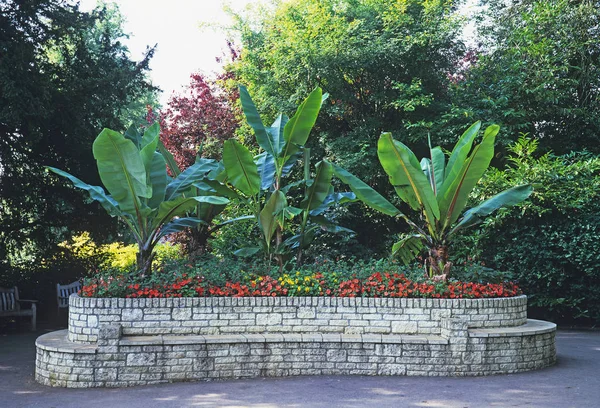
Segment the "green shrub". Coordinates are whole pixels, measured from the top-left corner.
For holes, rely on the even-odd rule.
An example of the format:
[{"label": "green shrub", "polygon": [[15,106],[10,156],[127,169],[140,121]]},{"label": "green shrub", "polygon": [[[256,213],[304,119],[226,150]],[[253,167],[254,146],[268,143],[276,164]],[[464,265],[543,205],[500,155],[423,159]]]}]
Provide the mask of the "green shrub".
[{"label": "green shrub", "polygon": [[[81,264],[85,265],[86,270],[81,272],[96,274],[100,273],[112,276],[116,273],[122,273],[134,271],[136,266],[136,256],[138,248],[135,244],[127,244],[120,242],[115,242],[108,244],[96,244],[90,236],[89,232],[85,231],[77,235],[74,235],[71,240],[60,243],[59,246],[74,259],[78,260]],[[157,244],[155,248],[156,254],[153,261],[154,268],[157,268],[166,263],[174,261],[182,261],[183,257],[180,245],[167,242]]]},{"label": "green shrub", "polygon": [[490,219],[477,231],[461,239],[463,251],[454,258],[459,265],[470,257],[479,262],[484,262],[486,266],[512,274],[530,298],[529,302],[533,315],[562,322],[600,323],[600,252],[597,242],[600,231],[600,159],[584,151],[563,156],[544,155],[536,158],[537,142],[523,137],[509,149],[511,166],[504,171],[494,170],[488,172],[474,192],[477,200],[491,195],[507,186],[522,183],[533,183],[536,189],[529,200],[509,210],[502,210],[494,217]]}]

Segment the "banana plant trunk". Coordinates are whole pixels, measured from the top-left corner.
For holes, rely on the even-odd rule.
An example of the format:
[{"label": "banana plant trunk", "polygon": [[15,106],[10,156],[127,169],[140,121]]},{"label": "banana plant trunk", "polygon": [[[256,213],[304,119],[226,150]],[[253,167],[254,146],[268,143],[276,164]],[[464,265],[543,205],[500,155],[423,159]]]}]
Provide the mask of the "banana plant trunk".
[{"label": "banana plant trunk", "polygon": [[151,271],[152,264],[155,254],[152,248],[147,248],[139,246],[138,252],[136,257],[138,272],[143,276],[147,276]]},{"label": "banana plant trunk", "polygon": [[208,241],[210,237],[211,232],[203,226],[198,228],[193,228],[189,234],[189,239],[187,243],[187,248],[188,256],[193,259],[198,258],[203,255],[208,251]]},{"label": "banana plant trunk", "polygon": [[448,261],[448,245],[438,245],[430,248],[428,257],[426,260],[426,277],[430,278],[437,281],[447,281],[452,263]]}]

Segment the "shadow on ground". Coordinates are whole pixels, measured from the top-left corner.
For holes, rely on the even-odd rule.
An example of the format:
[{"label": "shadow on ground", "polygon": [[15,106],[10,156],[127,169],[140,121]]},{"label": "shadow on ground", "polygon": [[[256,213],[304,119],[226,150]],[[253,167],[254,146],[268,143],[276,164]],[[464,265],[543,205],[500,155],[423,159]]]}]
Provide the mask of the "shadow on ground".
[{"label": "shadow on ground", "polygon": [[234,381],[181,383],[120,389],[101,389],[79,390],[49,388],[35,383],[33,376],[35,353],[35,338],[49,330],[41,330],[36,333],[18,333],[14,331],[0,336],[0,406],[4,408],[29,407],[60,408],[99,407],[103,408],[124,407],[130,408],[173,407],[239,407],[260,408],[283,407],[320,407],[324,408],[343,407],[442,407],[446,408],[485,407],[597,407],[600,403],[600,332],[559,331],[557,335],[558,361],[556,366],[539,371],[512,375],[474,378],[372,377],[339,377],[335,376],[240,380]]}]

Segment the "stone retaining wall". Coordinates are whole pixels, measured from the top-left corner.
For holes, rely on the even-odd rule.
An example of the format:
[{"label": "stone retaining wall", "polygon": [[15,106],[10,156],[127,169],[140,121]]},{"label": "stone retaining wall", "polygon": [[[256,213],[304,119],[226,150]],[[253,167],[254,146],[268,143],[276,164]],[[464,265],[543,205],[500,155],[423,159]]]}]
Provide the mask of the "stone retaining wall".
[{"label": "stone retaining wall", "polygon": [[121,324],[124,335],[201,335],[259,333],[332,333],[355,334],[428,334],[439,335],[441,331],[441,319],[445,317],[455,317],[463,319],[471,328],[504,327],[520,326],[526,322],[527,297],[523,296],[508,298],[482,299],[415,299],[298,297],[254,298],[178,298],[156,299],[101,299],[72,296],[69,301],[69,339],[74,342],[91,343],[97,341],[98,327],[103,324],[116,323]]},{"label": "stone retaining wall", "polygon": [[80,388],[133,386],[177,381],[246,378],[262,376],[319,375],[390,375],[467,376],[512,373],[545,367],[555,362],[555,324],[532,320],[519,327],[489,329],[468,329],[469,322],[460,318],[451,318],[440,321],[440,335],[334,334],[263,334],[122,336],[122,327],[118,324],[102,324],[98,331],[98,342],[94,344],[73,343],[67,339],[67,330],[42,335],[37,341],[36,380],[44,385]]}]

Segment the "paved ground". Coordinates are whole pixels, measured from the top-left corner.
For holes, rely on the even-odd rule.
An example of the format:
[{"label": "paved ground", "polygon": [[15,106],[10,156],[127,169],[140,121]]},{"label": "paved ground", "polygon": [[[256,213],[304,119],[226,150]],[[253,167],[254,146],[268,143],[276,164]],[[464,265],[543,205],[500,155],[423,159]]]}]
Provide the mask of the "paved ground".
[{"label": "paved ground", "polygon": [[558,362],[556,366],[541,371],[505,376],[470,378],[370,377],[305,377],[169,384],[122,389],[100,389],[82,390],[58,389],[41,386],[33,381],[34,355],[34,341],[38,334],[12,334],[0,336],[0,408],[26,407],[61,408],[99,407],[103,408],[124,407],[130,408],[175,407],[238,407],[261,408],[288,407],[379,407],[471,407],[600,407],[600,332],[560,331],[557,336]]}]

